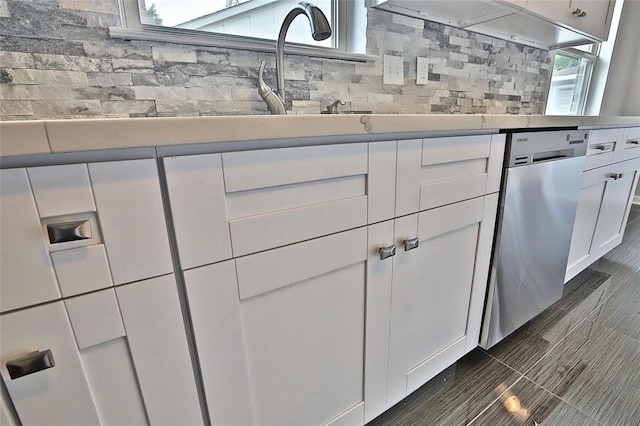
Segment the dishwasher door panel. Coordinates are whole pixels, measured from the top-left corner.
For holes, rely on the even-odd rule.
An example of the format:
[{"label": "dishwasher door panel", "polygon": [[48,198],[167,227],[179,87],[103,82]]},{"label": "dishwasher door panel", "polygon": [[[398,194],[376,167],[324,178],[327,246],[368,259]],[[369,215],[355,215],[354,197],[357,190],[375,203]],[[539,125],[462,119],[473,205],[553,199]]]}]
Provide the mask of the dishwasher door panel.
[{"label": "dishwasher door panel", "polygon": [[547,308],[562,296],[563,286],[585,159],[584,156],[545,162],[507,169],[503,198],[503,209],[498,225],[497,244],[489,290],[487,310],[490,314],[488,331],[484,332],[482,346],[489,348]]}]

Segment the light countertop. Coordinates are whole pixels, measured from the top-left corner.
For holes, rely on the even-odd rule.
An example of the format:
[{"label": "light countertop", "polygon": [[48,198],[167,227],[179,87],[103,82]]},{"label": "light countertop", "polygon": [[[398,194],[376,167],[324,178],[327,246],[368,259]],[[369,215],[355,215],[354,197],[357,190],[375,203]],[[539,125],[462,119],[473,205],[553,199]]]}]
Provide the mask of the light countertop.
[{"label": "light countertop", "polygon": [[340,115],[238,116],[154,118],[17,121],[0,122],[0,156],[80,152],[85,151],[208,143],[248,141],[314,137],[356,136],[438,132],[466,132],[476,130],[488,130],[578,126],[586,128],[640,126],[640,117],[596,117],[501,115],[381,114],[365,115],[346,114]]}]

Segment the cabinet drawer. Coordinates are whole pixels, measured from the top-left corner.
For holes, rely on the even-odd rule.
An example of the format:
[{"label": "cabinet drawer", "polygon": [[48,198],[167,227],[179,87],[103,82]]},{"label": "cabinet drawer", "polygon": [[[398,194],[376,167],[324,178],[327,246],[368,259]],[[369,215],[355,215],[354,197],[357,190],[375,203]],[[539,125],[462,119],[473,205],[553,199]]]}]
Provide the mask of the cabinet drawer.
[{"label": "cabinet drawer", "polygon": [[396,142],[369,143],[289,148],[165,158],[165,163],[170,200],[182,265],[185,269],[311,239],[390,218],[393,214]]},{"label": "cabinet drawer", "polygon": [[628,128],[623,130],[624,132],[621,138],[622,146],[623,151],[619,160],[622,161],[640,157],[640,127],[634,127],[632,128]]},{"label": "cabinet drawer", "polygon": [[621,131],[618,129],[598,129],[590,132],[589,143],[587,150],[587,156],[584,170],[590,170],[599,167],[606,166],[614,161],[614,152],[618,147],[618,143]]},{"label": "cabinet drawer", "polygon": [[54,166],[1,170],[1,232],[3,236],[0,244],[2,311],[15,309],[129,282],[170,273],[172,266],[156,167],[153,160],[128,161]]},{"label": "cabinet drawer", "polygon": [[434,138],[419,140],[400,141],[398,147],[397,185],[396,202],[396,216],[410,214],[499,191],[505,144],[505,135],[479,135],[460,137]]},{"label": "cabinet drawer", "polygon": [[[1,315],[0,372],[21,424],[75,424],[79,425],[102,424],[198,424],[202,423],[176,285],[171,275],[95,292]],[[8,368],[29,353],[50,351],[47,364],[31,362],[26,365],[26,374],[19,377]]]}]

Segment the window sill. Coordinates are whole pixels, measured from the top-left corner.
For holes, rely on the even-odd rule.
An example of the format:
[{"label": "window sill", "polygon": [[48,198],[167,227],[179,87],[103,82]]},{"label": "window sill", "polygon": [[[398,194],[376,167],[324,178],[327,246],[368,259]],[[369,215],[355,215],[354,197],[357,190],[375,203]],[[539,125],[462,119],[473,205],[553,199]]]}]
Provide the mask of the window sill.
[{"label": "window sill", "polygon": [[[196,32],[192,30],[166,29],[161,30],[120,28],[112,27],[109,31],[111,38],[127,40],[140,40],[201,46],[275,53],[275,41],[226,35],[222,36],[205,32]],[[379,59],[377,56],[365,54],[340,51],[335,49],[286,43],[285,53],[290,54],[331,59],[336,59],[355,62],[372,62]]]}]

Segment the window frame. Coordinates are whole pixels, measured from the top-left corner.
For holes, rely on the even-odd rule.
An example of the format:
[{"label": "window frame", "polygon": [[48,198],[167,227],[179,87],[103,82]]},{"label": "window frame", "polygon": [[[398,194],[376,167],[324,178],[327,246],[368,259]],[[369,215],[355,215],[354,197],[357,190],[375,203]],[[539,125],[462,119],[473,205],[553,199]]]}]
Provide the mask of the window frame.
[{"label": "window frame", "polygon": [[588,71],[588,75],[584,76],[580,89],[580,96],[582,100],[579,111],[574,114],[568,114],[574,116],[584,116],[587,112],[590,93],[601,44],[601,42],[591,44],[587,51],[571,47],[555,49],[550,52],[553,56],[553,60],[551,68],[551,74],[549,82],[549,89],[548,89],[544,115],[552,115],[548,111],[551,92],[553,85],[553,78],[555,61],[556,55],[560,54],[582,60],[586,60],[590,62],[590,66]]},{"label": "window frame", "polygon": [[[141,40],[236,49],[263,52],[275,52],[276,39],[274,40],[188,29],[176,28],[145,24],[141,23],[138,0],[119,0],[120,13],[122,20],[122,28],[109,28],[110,36],[117,39],[132,40]],[[336,47],[315,46],[296,43],[286,42],[286,53],[333,59],[338,59],[357,62],[371,62],[376,60],[377,56],[365,54],[366,48],[366,8],[362,4],[362,10],[357,10],[359,1],[345,1],[335,0],[339,10],[333,10],[338,14],[337,23],[333,29],[336,35]]]}]

